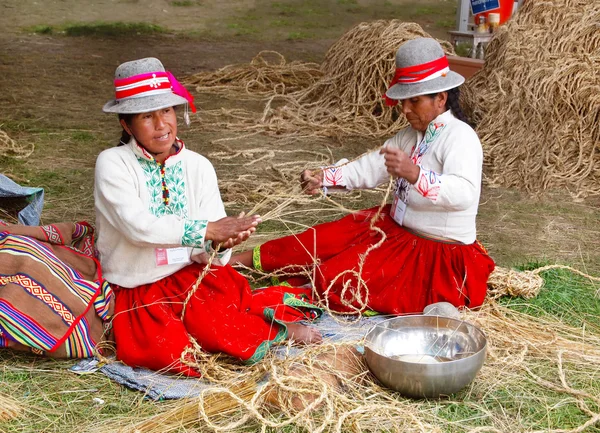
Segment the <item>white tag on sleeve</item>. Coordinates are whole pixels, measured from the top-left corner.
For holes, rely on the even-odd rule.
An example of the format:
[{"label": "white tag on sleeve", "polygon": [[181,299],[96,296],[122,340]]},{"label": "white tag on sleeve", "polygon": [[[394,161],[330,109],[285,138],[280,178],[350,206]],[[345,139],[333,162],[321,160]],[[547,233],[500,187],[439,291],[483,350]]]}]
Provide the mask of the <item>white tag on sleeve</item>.
[{"label": "white tag on sleeve", "polygon": [[190,263],[190,258],[188,252],[188,248],[184,247],[179,247],[177,248],[156,248],[155,251],[156,265],[159,266],[186,263]]}]

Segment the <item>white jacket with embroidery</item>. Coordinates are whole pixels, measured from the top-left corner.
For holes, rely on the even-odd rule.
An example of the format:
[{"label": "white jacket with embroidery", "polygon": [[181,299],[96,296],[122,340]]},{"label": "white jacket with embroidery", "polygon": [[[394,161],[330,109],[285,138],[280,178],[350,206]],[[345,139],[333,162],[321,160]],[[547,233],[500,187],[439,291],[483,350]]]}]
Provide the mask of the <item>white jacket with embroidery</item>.
[{"label": "white jacket with embroidery", "polygon": [[[442,130],[419,160],[413,159],[420,167],[419,179],[409,190],[407,207],[403,222],[403,226],[437,237],[447,238],[467,244],[473,243],[476,238],[476,222],[481,186],[483,154],[480,141],[475,132],[470,126],[454,117],[449,109],[430,123],[428,131],[443,126]],[[334,186],[342,186],[349,190],[360,188],[373,188],[389,180],[384,158],[378,150],[367,154],[357,160],[336,169],[325,170],[323,185],[327,187]],[[398,147],[409,155],[413,155],[413,148],[423,141],[424,134],[409,127],[386,141],[383,145]]]},{"label": "white jacket with embroidery", "polygon": [[[127,145],[112,148],[102,151],[96,160],[94,197],[96,214],[97,246],[104,277],[111,283],[130,288],[154,282],[174,273],[191,262],[157,266],[156,248],[186,247],[188,259],[205,263],[214,250],[210,241],[204,242],[208,223],[226,216],[218,187],[216,174],[212,165],[206,158],[185,148],[183,142],[178,141],[179,151],[165,160],[163,176],[160,165],[132,139]],[[215,256],[214,264],[226,264],[230,257],[231,249]],[[165,205],[163,197],[163,178],[169,192],[169,204]]]}]

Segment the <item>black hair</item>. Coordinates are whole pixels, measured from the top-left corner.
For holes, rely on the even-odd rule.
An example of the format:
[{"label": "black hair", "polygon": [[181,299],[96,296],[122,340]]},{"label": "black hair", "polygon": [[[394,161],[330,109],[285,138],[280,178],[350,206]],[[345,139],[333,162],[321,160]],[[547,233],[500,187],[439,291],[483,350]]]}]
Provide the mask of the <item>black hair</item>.
[{"label": "black hair", "polygon": [[446,108],[451,110],[455,117],[464,122],[471,125],[469,120],[462,110],[460,106],[460,89],[458,86],[447,91],[448,95],[446,104]]},{"label": "black hair", "polygon": [[[127,125],[130,125],[135,114],[133,113],[119,113],[118,116],[119,121],[124,120]],[[121,137],[119,142],[117,146],[121,146],[126,144],[130,141],[131,137],[131,135],[123,128]]]},{"label": "black hair", "polygon": [[[447,110],[451,110],[454,116],[460,120],[472,126],[468,119],[462,110],[460,106],[460,91],[459,87],[456,87],[446,91],[448,95],[445,107]],[[440,92],[429,95],[432,99],[436,97]]]}]

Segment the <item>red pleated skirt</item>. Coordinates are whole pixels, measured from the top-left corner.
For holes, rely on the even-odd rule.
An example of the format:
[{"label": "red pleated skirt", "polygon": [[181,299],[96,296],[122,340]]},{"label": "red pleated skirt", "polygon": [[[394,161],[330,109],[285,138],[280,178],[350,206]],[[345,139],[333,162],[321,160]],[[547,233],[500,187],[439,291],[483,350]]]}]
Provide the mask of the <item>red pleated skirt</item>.
[{"label": "red pleated skirt", "polygon": [[116,288],[115,309],[113,327],[118,359],[128,365],[199,376],[197,372],[181,362],[181,354],[190,344],[191,335],[207,353],[222,352],[249,363],[255,362],[262,358],[272,344],[283,340],[288,336],[284,322],[314,318],[320,311],[310,306],[310,290],[285,287],[273,287],[252,291],[246,279],[230,266],[214,267],[206,275],[188,303],[183,321],[181,317],[184,303],[190,290],[204,269],[204,265],[194,263],[159,281],[134,288]]},{"label": "red pleated skirt", "polygon": [[[478,307],[483,303],[487,288],[487,280],[495,265],[479,241],[469,245],[441,242],[417,236],[397,224],[389,215],[389,206],[385,206],[376,225],[386,233],[385,241],[367,254],[367,250],[382,239],[382,235],[370,227],[371,218],[377,211],[377,207],[351,214],[339,220],[318,225],[300,234],[285,237],[267,242],[255,250],[255,265],[268,272],[286,267],[291,270],[314,266],[314,283],[316,292],[330,309],[341,312],[352,312],[370,310],[388,314],[421,313],[426,305],[437,302],[446,301],[457,307]],[[296,285],[303,282],[295,280]]]}]

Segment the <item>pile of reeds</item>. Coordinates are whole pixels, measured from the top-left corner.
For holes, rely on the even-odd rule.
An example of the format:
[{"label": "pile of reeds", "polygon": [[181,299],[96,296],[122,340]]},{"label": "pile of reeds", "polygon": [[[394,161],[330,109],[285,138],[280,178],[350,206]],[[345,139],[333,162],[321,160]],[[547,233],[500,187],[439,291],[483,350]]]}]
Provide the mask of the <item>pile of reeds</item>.
[{"label": "pile of reeds", "polygon": [[[399,114],[398,109],[385,106],[383,95],[387,89],[395,73],[395,55],[398,48],[408,40],[420,37],[431,37],[417,23],[409,23],[398,20],[378,20],[359,24],[347,32],[329,49],[321,66],[323,78],[305,89],[288,97],[284,106],[270,111],[268,106],[264,114],[265,123],[278,131],[289,132],[301,127],[322,135],[336,136],[345,135],[359,135],[381,137],[394,134],[402,127],[407,125],[404,117]],[[452,54],[454,48],[446,41],[440,41],[446,52]]]},{"label": "pile of reeds", "polygon": [[295,61],[287,62],[283,55],[274,51],[260,51],[248,65],[228,65],[216,71],[206,72],[201,72],[185,78],[182,82],[186,85],[194,86],[197,92],[223,93],[229,95],[237,93],[237,97],[242,98],[247,94],[251,97],[262,96],[271,96],[275,94],[289,94],[304,88],[315,82],[323,76],[318,64]]},{"label": "pile of reeds", "polygon": [[489,183],[538,192],[548,189],[565,189],[575,196],[600,195],[600,72],[600,2],[584,0],[527,0],[514,17],[500,29],[487,48],[484,68],[465,84],[463,93],[466,110],[477,125],[477,131],[484,145],[486,173]]},{"label": "pile of reeds", "polygon": [[[195,85],[198,92],[211,92],[237,97],[245,94],[268,99],[261,118],[243,110],[218,110],[202,112],[202,122],[216,124],[221,127],[292,134],[302,133],[320,136],[335,137],[353,135],[380,137],[391,135],[407,124],[396,108],[385,106],[383,96],[395,72],[395,54],[400,45],[408,40],[420,37],[431,37],[417,23],[409,23],[398,20],[378,20],[358,24],[347,32],[330,47],[318,71],[315,64],[294,62],[288,63],[282,58],[276,63],[268,63],[260,53],[249,65],[232,65],[210,74],[200,73],[186,79],[185,83]],[[454,54],[453,47],[446,41],[440,41],[447,54]],[[228,117],[227,121],[222,120],[224,115]]]},{"label": "pile of reeds", "polygon": [[20,403],[16,400],[9,396],[4,394],[0,394],[0,422],[4,422],[9,421],[21,415],[23,411],[23,408]]},{"label": "pile of reeds", "polygon": [[16,143],[6,132],[0,129],[0,156],[8,156],[16,158],[27,158],[33,153],[34,149],[34,144],[24,145]]}]

